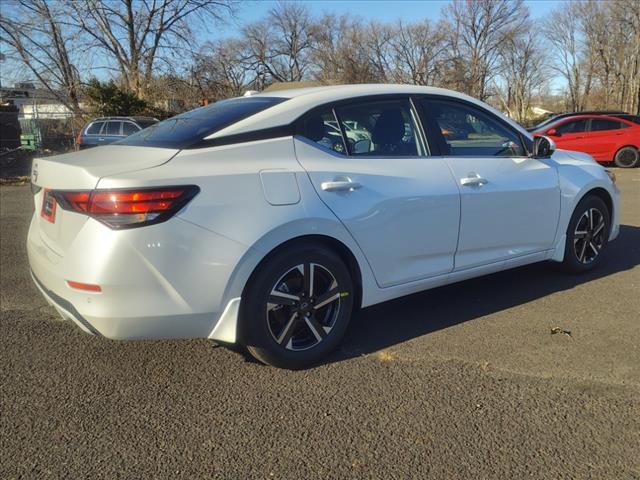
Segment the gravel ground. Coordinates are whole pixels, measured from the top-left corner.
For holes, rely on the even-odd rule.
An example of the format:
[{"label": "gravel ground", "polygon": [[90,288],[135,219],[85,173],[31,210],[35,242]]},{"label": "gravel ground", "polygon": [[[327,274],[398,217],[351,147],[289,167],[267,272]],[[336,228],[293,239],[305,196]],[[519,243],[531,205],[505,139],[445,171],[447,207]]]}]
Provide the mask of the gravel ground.
[{"label": "gravel ground", "polygon": [[[604,264],[597,271],[581,277],[565,276],[548,264],[539,264],[417,294],[363,310],[352,324],[342,348],[322,366],[301,372],[282,371],[262,366],[236,353],[203,341],[116,342],[85,335],[69,323],[61,321],[30,283],[24,245],[32,204],[29,187],[0,187],[1,307],[0,342],[0,478],[267,478],[308,479],[323,478],[598,479],[640,479],[640,252],[640,170],[616,171],[623,194],[621,237],[609,246]],[[549,333],[554,326],[571,332],[571,336]]]}]

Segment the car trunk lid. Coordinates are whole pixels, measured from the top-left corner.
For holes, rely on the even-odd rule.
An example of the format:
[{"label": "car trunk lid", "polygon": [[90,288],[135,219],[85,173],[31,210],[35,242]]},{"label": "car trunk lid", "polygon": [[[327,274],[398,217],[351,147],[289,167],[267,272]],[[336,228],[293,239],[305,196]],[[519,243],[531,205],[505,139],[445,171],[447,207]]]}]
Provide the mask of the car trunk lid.
[{"label": "car trunk lid", "polygon": [[62,209],[51,195],[51,191],[89,191],[94,189],[102,177],[151,168],[168,162],[179,151],[174,149],[114,145],[95,148],[78,152],[44,158],[37,158],[33,160],[31,181],[37,192],[34,196],[35,208],[42,240],[57,256],[63,256],[88,218],[86,215]]}]

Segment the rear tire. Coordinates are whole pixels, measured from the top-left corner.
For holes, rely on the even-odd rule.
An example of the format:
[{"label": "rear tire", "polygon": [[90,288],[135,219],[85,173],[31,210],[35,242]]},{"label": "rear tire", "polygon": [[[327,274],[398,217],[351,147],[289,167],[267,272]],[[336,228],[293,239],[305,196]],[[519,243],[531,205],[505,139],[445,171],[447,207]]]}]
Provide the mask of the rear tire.
[{"label": "rear tire", "polygon": [[601,262],[601,254],[607,245],[610,232],[611,214],[603,200],[594,195],[588,195],[579,202],[572,216],[567,229],[564,260],[562,264],[565,271],[573,273],[583,273],[596,267]]},{"label": "rear tire", "polygon": [[308,244],[282,249],[266,260],[250,280],[244,292],[240,314],[244,341],[249,352],[259,361],[272,366],[289,369],[303,369],[318,362],[336,348],[344,335],[352,313],[354,293],[353,283],[348,269],[339,257],[331,250],[319,245]]},{"label": "rear tire", "polygon": [[637,167],[640,163],[640,152],[635,148],[631,146],[627,146],[620,149],[615,155],[614,160],[615,165],[621,168],[632,168]]}]

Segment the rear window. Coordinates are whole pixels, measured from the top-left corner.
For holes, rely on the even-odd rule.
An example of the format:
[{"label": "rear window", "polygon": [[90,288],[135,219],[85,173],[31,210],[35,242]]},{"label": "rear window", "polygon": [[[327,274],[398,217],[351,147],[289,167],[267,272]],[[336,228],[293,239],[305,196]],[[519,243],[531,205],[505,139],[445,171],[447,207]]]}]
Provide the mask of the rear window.
[{"label": "rear window", "polygon": [[98,135],[103,125],[103,122],[93,122],[87,129],[85,133],[87,135]]},{"label": "rear window", "polygon": [[158,120],[136,120],[137,124],[143,129],[158,123]]},{"label": "rear window", "polygon": [[205,137],[230,125],[276,105],[286,100],[285,98],[255,96],[257,97],[242,97],[225,100],[187,112],[155,124],[116,143],[122,145],[145,146],[182,149],[194,144]]},{"label": "rear window", "polygon": [[625,120],[633,122],[637,124],[640,124],[640,116],[636,115],[613,115],[624,119],[626,119]]},{"label": "rear window", "polygon": [[607,119],[595,119],[595,118],[591,120],[591,126],[590,131],[599,131],[614,130],[624,128],[628,126],[622,122],[615,121]]}]

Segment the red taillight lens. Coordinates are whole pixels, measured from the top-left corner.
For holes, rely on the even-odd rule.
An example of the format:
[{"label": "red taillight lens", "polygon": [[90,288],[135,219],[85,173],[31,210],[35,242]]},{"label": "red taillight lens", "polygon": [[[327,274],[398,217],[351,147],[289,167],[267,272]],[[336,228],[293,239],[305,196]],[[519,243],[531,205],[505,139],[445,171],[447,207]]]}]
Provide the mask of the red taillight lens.
[{"label": "red taillight lens", "polygon": [[195,186],[180,186],[174,187],[113,190],[102,190],[65,192],[61,191],[54,192],[62,208],[87,214],[115,229],[131,228],[163,222],[175,214],[199,192],[199,188]]},{"label": "red taillight lens", "polygon": [[77,134],[76,139],[76,143],[77,145],[81,145],[82,143],[82,134],[81,132]]}]

